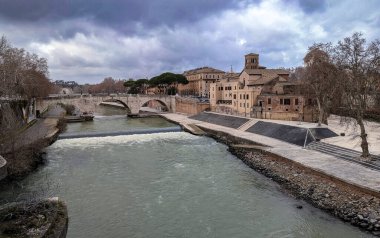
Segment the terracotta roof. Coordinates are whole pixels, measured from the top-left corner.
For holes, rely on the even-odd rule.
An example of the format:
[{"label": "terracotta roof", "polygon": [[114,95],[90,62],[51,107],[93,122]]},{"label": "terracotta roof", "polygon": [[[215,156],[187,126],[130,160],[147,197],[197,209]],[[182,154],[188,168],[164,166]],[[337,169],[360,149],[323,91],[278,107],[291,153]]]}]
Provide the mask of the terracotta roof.
[{"label": "terracotta roof", "polygon": [[278,75],[264,75],[266,76],[261,76],[259,79],[255,80],[249,80],[247,85],[249,86],[262,85],[266,84],[279,77]]},{"label": "terracotta roof", "polygon": [[267,74],[262,76],[257,80],[249,80],[248,82],[248,86],[262,85],[267,84],[274,80],[274,79],[278,79],[278,82],[281,83],[286,83],[287,81],[286,79],[278,75],[272,74]]},{"label": "terracotta roof", "polygon": [[273,74],[278,74],[276,75],[283,74],[290,74],[290,72],[286,70],[282,69],[244,69],[245,72],[250,75],[256,75]]},{"label": "terracotta roof", "polygon": [[282,81],[278,82],[278,83],[285,86],[294,86],[301,85],[301,83],[297,82],[292,82],[288,81],[282,82],[284,81]]},{"label": "terracotta roof", "polygon": [[198,68],[186,71],[182,74],[186,75],[196,74],[203,73],[225,73],[224,71],[209,67],[200,67],[202,68]]},{"label": "terracotta roof", "polygon": [[222,79],[238,79],[240,74],[238,73],[232,73],[228,72],[230,73],[225,73],[222,77]]},{"label": "terracotta roof", "polygon": [[258,56],[260,54],[254,53],[250,53],[248,54],[244,56]]}]

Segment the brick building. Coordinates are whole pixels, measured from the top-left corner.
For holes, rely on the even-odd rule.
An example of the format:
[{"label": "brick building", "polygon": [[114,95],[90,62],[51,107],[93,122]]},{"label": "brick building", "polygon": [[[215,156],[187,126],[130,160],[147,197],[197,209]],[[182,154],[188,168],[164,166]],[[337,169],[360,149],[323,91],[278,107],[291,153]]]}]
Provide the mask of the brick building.
[{"label": "brick building", "polygon": [[178,93],[181,95],[191,95],[200,97],[209,98],[210,86],[209,88],[210,83],[214,82],[222,77],[225,73],[224,71],[216,69],[209,67],[204,67],[186,71],[182,74],[186,77],[189,83],[185,85],[179,84],[178,87]]},{"label": "brick building", "polygon": [[226,74],[218,80],[210,83],[210,107],[212,111],[223,112],[229,114],[251,117],[271,119],[292,120],[310,120],[304,114],[304,108],[305,102],[299,91],[299,84],[288,81],[290,72],[283,69],[269,69],[259,65],[259,55],[251,53],[245,56],[245,66],[240,74]]}]

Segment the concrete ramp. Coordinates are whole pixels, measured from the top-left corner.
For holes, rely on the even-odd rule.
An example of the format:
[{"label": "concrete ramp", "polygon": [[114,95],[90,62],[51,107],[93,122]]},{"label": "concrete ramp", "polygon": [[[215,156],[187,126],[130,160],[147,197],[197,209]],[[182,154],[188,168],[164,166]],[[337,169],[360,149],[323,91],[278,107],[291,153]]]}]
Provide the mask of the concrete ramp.
[{"label": "concrete ramp", "polygon": [[273,138],[293,144],[301,146],[304,146],[306,138],[306,145],[318,139],[322,139],[336,136],[338,135],[327,128],[308,128],[286,125],[269,122],[259,121],[246,131],[249,132],[269,137]]},{"label": "concrete ramp", "polygon": [[183,126],[184,130],[194,135],[196,135],[201,136],[207,134],[204,131],[194,124],[180,124]]}]

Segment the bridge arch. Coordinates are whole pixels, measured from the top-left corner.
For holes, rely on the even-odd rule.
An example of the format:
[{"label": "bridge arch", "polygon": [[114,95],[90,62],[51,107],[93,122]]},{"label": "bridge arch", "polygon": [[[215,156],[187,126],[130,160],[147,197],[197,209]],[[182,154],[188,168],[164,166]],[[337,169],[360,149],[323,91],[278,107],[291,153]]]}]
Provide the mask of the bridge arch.
[{"label": "bridge arch", "polygon": [[176,101],[174,96],[162,95],[147,95],[121,94],[119,95],[89,95],[85,96],[65,97],[53,97],[46,99],[42,99],[37,101],[37,110],[44,111],[48,105],[59,102],[73,104],[82,111],[94,112],[97,106],[103,102],[115,102],[121,105],[126,108],[129,114],[134,115],[138,114],[142,106],[150,101],[156,101],[170,112],[175,112],[176,108]]},{"label": "bridge arch", "polygon": [[116,99],[110,98],[112,99],[108,99],[101,102],[112,102],[120,104],[124,106],[124,107],[128,112],[129,114],[131,111],[130,105],[129,107],[124,101]]},{"label": "bridge arch", "polygon": [[[157,102],[159,106],[162,111],[170,111],[170,106],[165,102],[159,99],[153,98],[149,99],[148,99],[141,102],[140,109],[140,111],[142,107],[147,106],[151,106],[153,105],[148,105],[151,103]],[[157,107],[156,109],[158,109]],[[153,106],[154,107],[154,104]]]}]

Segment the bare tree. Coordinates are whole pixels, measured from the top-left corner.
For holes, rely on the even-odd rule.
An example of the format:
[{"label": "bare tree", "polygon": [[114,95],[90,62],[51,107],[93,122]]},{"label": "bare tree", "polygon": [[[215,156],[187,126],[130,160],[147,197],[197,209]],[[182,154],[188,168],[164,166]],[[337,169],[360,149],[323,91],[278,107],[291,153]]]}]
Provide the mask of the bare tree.
[{"label": "bare tree", "polygon": [[340,85],[338,82],[340,75],[336,66],[332,63],[330,55],[331,48],[331,44],[316,44],[308,48],[308,52],[304,58],[305,68],[303,71],[303,76],[304,92],[308,97],[312,97],[316,99],[317,104],[319,112],[318,123],[318,127],[323,123],[327,124],[327,118],[331,110],[333,104],[333,100],[336,99],[336,96],[340,89]]},{"label": "bare tree", "polygon": [[27,100],[29,105],[26,106],[28,110],[30,104],[34,102],[33,98],[46,96],[50,93],[52,86],[48,77],[48,71],[47,60],[44,58],[40,58],[35,54],[28,53],[23,49],[19,49],[11,46],[11,45],[3,35],[0,40],[0,97],[21,98]]},{"label": "bare tree", "polygon": [[344,88],[344,105],[347,109],[347,117],[345,117],[345,122],[349,123],[353,121],[360,127],[360,132],[362,153],[362,157],[368,157],[370,156],[367,139],[367,134],[364,123],[364,115],[366,110],[368,109],[370,97],[373,97],[379,89],[380,83],[380,40],[378,39],[366,44],[366,39],[362,37],[362,33],[355,33],[350,37],[348,37],[338,43],[334,48],[334,60],[336,65],[339,69],[342,76],[344,76],[343,80],[341,84]]}]

